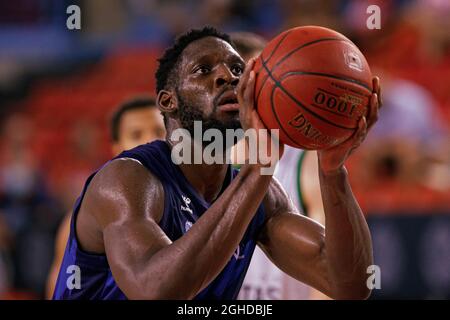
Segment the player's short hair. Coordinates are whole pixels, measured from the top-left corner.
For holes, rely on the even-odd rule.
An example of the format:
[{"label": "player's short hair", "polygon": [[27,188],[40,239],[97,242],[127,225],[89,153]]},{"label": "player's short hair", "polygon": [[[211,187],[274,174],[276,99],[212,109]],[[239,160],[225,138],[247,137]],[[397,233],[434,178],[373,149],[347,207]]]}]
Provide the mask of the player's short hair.
[{"label": "player's short hair", "polygon": [[256,51],[261,51],[266,47],[267,41],[262,37],[254,33],[248,32],[234,32],[229,34],[236,49],[240,55],[248,55],[253,53]]},{"label": "player's short hair", "polygon": [[158,59],[159,65],[156,74],[156,91],[158,92],[165,89],[170,86],[175,87],[176,85],[176,77],[179,59],[185,48],[191,43],[205,37],[215,37],[225,41],[234,47],[229,35],[221,32],[214,28],[209,26],[207,26],[200,29],[192,29],[176,38],[174,44],[170,47],[166,49],[162,56]]},{"label": "player's short hair", "polygon": [[114,142],[119,142],[119,131],[120,123],[125,113],[129,111],[138,109],[147,108],[156,108],[156,101],[154,97],[148,96],[143,96],[137,97],[125,101],[119,105],[112,115],[110,123],[111,140]]}]

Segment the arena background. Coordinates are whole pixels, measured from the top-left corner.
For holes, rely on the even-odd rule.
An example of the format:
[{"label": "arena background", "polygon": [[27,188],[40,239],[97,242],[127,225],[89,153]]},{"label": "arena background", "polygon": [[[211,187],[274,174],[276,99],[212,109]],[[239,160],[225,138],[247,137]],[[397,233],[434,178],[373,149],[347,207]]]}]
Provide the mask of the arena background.
[{"label": "arena background", "polygon": [[[450,299],[450,142],[448,129],[450,121],[450,2],[446,0],[387,0],[383,1],[321,0],[197,0],[188,2],[171,0],[70,0],[15,0],[0,2],[0,118],[1,122],[0,151],[0,297],[4,299],[42,299],[48,270],[52,257],[55,232],[63,216],[72,206],[87,176],[110,157],[108,127],[110,112],[124,99],[140,93],[154,93],[156,58],[175,35],[193,27],[209,24],[226,31],[253,31],[269,39],[285,29],[300,25],[320,25],[335,29],[345,34],[361,48],[373,70],[382,79],[384,104],[379,121],[365,143],[348,164],[353,188],[367,216],[374,243],[375,262],[381,268],[381,290],[373,290],[372,299]],[[372,3],[381,8],[381,30],[369,30],[366,26],[367,8]],[[68,30],[66,8],[74,3],[81,8],[81,30]]]}]

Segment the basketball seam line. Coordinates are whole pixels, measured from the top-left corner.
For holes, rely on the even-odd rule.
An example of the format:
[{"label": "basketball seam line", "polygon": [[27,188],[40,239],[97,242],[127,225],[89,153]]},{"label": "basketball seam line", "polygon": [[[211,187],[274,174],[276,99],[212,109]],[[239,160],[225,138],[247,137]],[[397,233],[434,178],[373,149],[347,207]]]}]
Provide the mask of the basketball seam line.
[{"label": "basketball seam line", "polygon": [[[272,72],[283,62],[292,55],[302,49],[311,45],[322,42],[323,41],[343,41],[352,43],[345,39],[335,38],[323,38],[321,39],[315,40],[304,44],[294,49],[281,58],[273,67],[270,72]],[[268,76],[266,76],[262,81],[262,82],[261,86],[257,95],[257,101],[268,78]],[[262,66],[258,72],[259,73],[264,67],[267,71],[267,67],[265,66],[266,62],[264,60],[261,54],[260,58],[261,57]],[[280,43],[281,45],[281,40]]]},{"label": "basketball seam line", "polygon": [[338,95],[323,89],[319,88],[317,88],[318,90],[330,95],[331,95],[337,98],[339,97]]},{"label": "basketball seam line", "polygon": [[264,67],[270,78],[274,81],[274,85],[279,88],[292,100],[296,103],[298,107],[308,112],[323,121],[333,126],[346,130],[354,130],[358,128],[356,127],[352,127],[352,128],[339,125],[336,124],[319,115],[305,107],[304,105],[288,92],[281,84],[281,83],[274,78],[271,72],[270,72],[265,64],[263,64]]},{"label": "basketball seam line", "polygon": [[272,112],[275,117],[275,119],[277,122],[278,123],[279,127],[284,133],[295,145],[304,149],[304,146],[299,145],[289,134],[284,128],[279,119],[276,111],[274,107],[274,94],[277,87],[278,86],[274,86],[272,89],[271,95],[270,100],[271,98],[271,106]]},{"label": "basketball seam line", "polygon": [[[280,40],[272,51],[267,59],[268,60],[264,60],[262,54],[262,52],[260,56],[262,63],[262,64],[269,62],[269,61],[278,49],[284,40],[291,32],[292,31],[288,31]],[[261,91],[259,91],[256,98],[256,101],[258,101],[259,97]],[[259,70],[258,69],[257,74],[263,69],[263,66],[261,66]],[[258,111],[258,107],[257,106],[256,111]],[[265,82],[265,80],[263,83],[263,87]]]},{"label": "basketball seam line", "polygon": [[[274,48],[267,59],[268,60],[265,60],[266,63],[269,62],[269,61],[278,49],[279,48],[281,44],[284,40],[291,32],[292,31],[288,31],[280,40]],[[259,72],[263,69],[262,65],[258,71]],[[261,58],[264,62],[264,60],[261,53]]]},{"label": "basketball seam line", "polygon": [[[330,74],[317,72],[297,71],[290,71],[286,73],[279,79],[282,80],[286,77],[284,76],[297,75],[312,75],[317,76],[328,77],[348,82],[355,84],[364,88],[371,92],[371,90],[369,86],[368,86],[364,83],[354,79]],[[326,92],[325,90],[321,89],[322,90]]]},{"label": "basketball seam line", "polygon": [[324,111],[326,111],[334,114],[338,116],[343,117],[347,119],[352,119],[352,118],[339,113],[332,110],[328,110],[327,108],[323,107],[320,106],[314,103],[312,103],[311,106],[313,106]]}]

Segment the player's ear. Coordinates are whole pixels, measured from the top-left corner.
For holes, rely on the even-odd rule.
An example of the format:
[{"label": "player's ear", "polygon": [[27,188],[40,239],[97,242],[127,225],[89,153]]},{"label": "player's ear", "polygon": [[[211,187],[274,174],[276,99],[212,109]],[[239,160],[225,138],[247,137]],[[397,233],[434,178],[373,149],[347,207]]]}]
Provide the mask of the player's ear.
[{"label": "player's ear", "polygon": [[178,108],[178,105],[176,95],[171,91],[164,90],[160,90],[158,93],[157,98],[157,103],[158,107],[163,113],[172,114],[176,112]]}]

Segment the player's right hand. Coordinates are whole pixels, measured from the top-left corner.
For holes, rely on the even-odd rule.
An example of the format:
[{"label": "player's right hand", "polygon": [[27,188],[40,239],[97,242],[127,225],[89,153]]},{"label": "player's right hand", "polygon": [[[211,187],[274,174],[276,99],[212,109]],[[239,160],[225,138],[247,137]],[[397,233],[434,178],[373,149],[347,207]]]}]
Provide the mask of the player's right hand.
[{"label": "player's right hand", "polygon": [[[255,129],[257,134],[258,148],[266,148],[267,156],[271,159],[271,163],[275,163],[278,162],[282,155],[284,150],[284,146],[279,139],[278,136],[271,136],[270,132],[263,123],[255,108],[254,93],[256,75],[253,69],[255,58],[253,58],[248,61],[244,72],[240,78],[237,88],[237,96],[240,107],[239,112],[240,121],[243,129],[246,131],[250,129]],[[278,139],[278,152],[272,152],[270,143],[271,139]],[[258,160],[259,158],[259,151],[258,153]]]},{"label": "player's right hand", "polygon": [[259,130],[260,129],[266,129],[259,116],[255,108],[254,98],[255,78],[255,72],[252,70],[255,62],[255,58],[251,58],[248,62],[244,71],[240,78],[239,83],[237,87],[237,96],[240,107],[239,111],[240,121],[243,129],[246,130],[252,128]]}]

